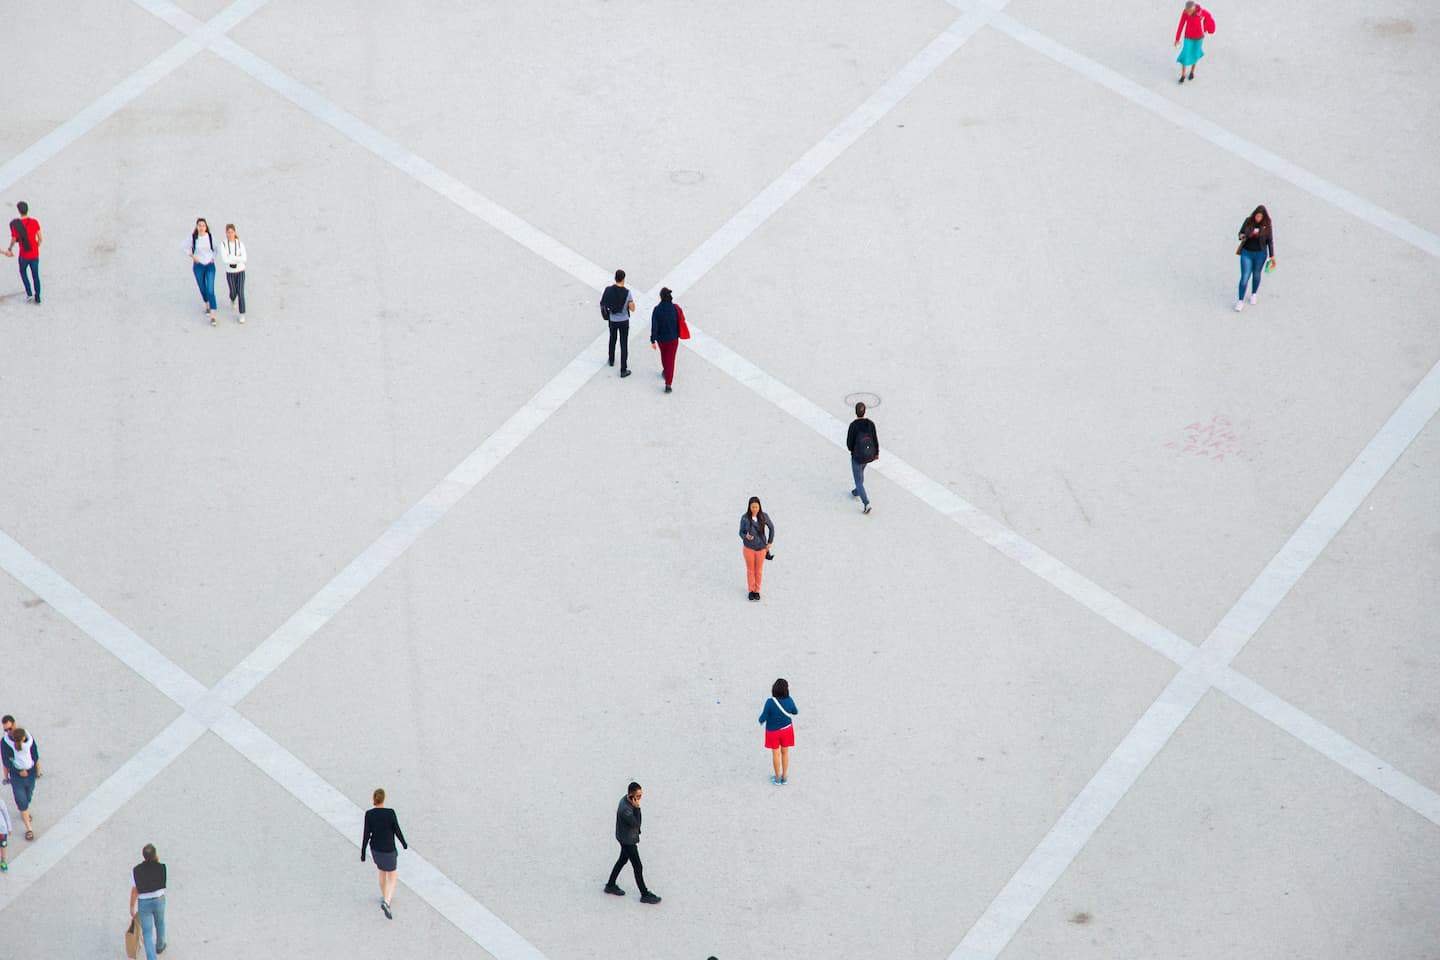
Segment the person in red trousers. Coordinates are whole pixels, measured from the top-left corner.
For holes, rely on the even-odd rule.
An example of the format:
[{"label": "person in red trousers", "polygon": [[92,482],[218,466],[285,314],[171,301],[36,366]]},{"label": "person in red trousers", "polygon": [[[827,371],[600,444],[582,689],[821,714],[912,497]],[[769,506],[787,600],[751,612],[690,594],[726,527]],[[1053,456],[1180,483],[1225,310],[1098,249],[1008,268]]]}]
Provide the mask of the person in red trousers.
[{"label": "person in red trousers", "polygon": [[650,341],[653,350],[658,348],[661,358],[665,384],[664,393],[671,393],[674,374],[676,355],[681,334],[682,314],[677,304],[673,303],[673,293],[668,287],[660,289],[660,302],[652,309]]}]

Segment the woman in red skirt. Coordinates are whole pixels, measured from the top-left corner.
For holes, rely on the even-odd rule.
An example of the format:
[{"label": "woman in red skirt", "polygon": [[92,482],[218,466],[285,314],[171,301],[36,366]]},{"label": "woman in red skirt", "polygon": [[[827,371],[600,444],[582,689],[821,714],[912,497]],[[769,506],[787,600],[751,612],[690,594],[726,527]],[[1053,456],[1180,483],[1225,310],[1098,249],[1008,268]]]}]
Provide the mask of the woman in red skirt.
[{"label": "woman in red skirt", "polygon": [[793,718],[799,712],[790,694],[787,680],[782,678],[776,680],[772,686],[772,695],[767,700],[758,721],[766,726],[765,747],[772,751],[773,776],[772,783],[778,785],[786,784],[788,780],[789,751],[795,744]]}]

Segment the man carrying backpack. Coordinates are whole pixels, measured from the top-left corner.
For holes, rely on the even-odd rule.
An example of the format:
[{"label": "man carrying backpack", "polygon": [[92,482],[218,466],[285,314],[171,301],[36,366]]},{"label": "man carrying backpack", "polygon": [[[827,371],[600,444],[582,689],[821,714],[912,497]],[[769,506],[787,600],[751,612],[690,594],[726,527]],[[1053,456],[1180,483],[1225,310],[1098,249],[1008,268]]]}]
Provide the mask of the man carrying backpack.
[{"label": "man carrying backpack", "polygon": [[862,402],[856,402],[855,407],[856,419],[849,425],[846,444],[851,456],[852,474],[855,485],[851,492],[851,496],[861,500],[864,514],[869,514],[871,510],[870,502],[864,486],[864,473],[866,465],[879,457],[878,437],[875,426],[866,416],[866,405]]},{"label": "man carrying backpack", "polygon": [[620,378],[629,377],[628,360],[628,341],[630,326],[630,317],[636,307],[633,297],[625,285],[626,272],[618,268],[614,273],[615,283],[604,290],[600,302],[602,317],[608,322],[609,334],[608,365],[613,367],[615,363],[615,352],[617,335],[620,339],[621,361]]}]

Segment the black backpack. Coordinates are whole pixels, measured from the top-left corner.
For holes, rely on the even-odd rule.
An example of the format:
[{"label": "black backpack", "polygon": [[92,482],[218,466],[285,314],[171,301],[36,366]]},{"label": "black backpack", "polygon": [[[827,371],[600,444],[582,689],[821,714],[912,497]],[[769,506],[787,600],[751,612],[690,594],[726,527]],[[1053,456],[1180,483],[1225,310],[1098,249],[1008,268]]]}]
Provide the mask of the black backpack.
[{"label": "black backpack", "polygon": [[878,443],[875,433],[869,429],[862,429],[857,433],[853,455],[856,460],[863,463],[873,462],[878,459]]}]

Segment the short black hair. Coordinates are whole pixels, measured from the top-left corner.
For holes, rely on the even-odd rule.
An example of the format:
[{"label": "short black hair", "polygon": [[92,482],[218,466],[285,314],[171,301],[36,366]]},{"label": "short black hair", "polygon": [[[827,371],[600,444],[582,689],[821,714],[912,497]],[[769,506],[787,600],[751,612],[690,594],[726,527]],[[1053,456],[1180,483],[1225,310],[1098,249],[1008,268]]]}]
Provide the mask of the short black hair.
[{"label": "short black hair", "polygon": [[6,723],[4,722],[15,723],[15,718],[11,715],[7,714],[0,718],[0,723]]},{"label": "short black hair", "polygon": [[772,686],[772,697],[779,699],[789,698],[790,694],[787,680],[783,678],[778,678]]},{"label": "short black hair", "polygon": [[615,282],[623,282],[626,277],[626,272],[622,269],[616,269],[614,276]]},{"label": "short black hair", "polygon": [[671,302],[672,298],[672,292],[669,287],[665,287],[660,290],[660,297],[663,302]]},{"label": "short black hair", "polygon": [[633,781],[629,783],[627,790],[627,796],[633,796],[638,791],[642,789],[641,785],[637,782]]},{"label": "short black hair", "polygon": [[23,216],[29,215],[28,214],[29,207],[27,202],[21,201],[17,203],[17,211]]},{"label": "short black hair", "polygon": [[862,402],[857,402],[855,405],[855,415],[858,417],[864,417],[866,413],[866,405]]}]

